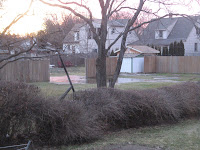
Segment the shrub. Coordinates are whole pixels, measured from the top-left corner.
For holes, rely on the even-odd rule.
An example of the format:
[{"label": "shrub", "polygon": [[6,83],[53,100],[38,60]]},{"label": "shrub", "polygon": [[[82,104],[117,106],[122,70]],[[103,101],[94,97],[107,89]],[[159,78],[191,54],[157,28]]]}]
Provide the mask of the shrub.
[{"label": "shrub", "polygon": [[89,117],[88,112],[83,108],[82,103],[78,103],[75,101],[69,101],[61,103],[59,102],[55,102],[55,100],[51,100],[50,102],[49,99],[43,107],[43,112],[40,118],[37,118],[36,127],[36,128],[39,138],[43,144],[48,144],[52,145],[53,144],[64,144],[79,143],[89,141],[96,139],[99,135],[100,131],[100,129],[94,120],[93,120]]},{"label": "shrub", "polygon": [[62,102],[57,101],[52,98],[46,99],[42,97],[38,88],[32,85],[28,85],[23,83],[16,83],[0,81],[0,145],[14,144],[26,142],[28,139],[32,139],[35,143],[40,144],[56,145],[86,142],[96,139],[105,131],[116,129],[135,127],[139,127],[147,125],[152,125],[171,122],[176,122],[183,118],[187,118],[199,116],[200,110],[200,83],[195,83],[189,82],[168,87],[146,90],[130,90],[126,91],[122,90],[107,88],[97,89],[93,89],[77,92],[74,97],[77,100],[69,100]]},{"label": "shrub", "polygon": [[0,136],[1,134],[0,143],[2,145],[12,141],[14,142],[19,141],[19,142],[23,141],[26,137],[26,136],[31,135],[34,130],[34,125],[33,120],[40,111],[39,107],[37,106],[41,105],[41,101],[39,93],[40,93],[38,88],[32,85],[28,85],[21,83],[16,83],[0,81]]},{"label": "shrub", "polygon": [[74,98],[84,103],[85,107],[91,112],[90,114],[97,116],[97,120],[107,126],[113,128],[113,126],[119,128],[125,128],[159,124],[167,122],[172,122],[177,121],[183,118],[191,117],[199,115],[200,95],[200,87],[197,83],[187,82],[188,83],[174,85],[174,86],[159,88],[161,89],[139,90],[126,91],[114,89],[108,89],[104,88],[100,89],[94,89],[78,92]]},{"label": "shrub", "polygon": [[85,141],[89,141],[95,139],[99,136],[100,130],[98,126],[95,121],[90,118],[86,109],[84,108],[82,103],[74,101],[69,101],[61,103],[52,99],[45,99],[42,97],[38,88],[32,85],[28,85],[23,83],[18,83],[6,82],[0,81],[0,134],[1,136],[0,141],[0,145],[16,144],[20,143],[27,142],[28,139],[32,139],[33,141],[37,141],[37,144],[52,144],[50,145],[62,144],[79,143]]}]

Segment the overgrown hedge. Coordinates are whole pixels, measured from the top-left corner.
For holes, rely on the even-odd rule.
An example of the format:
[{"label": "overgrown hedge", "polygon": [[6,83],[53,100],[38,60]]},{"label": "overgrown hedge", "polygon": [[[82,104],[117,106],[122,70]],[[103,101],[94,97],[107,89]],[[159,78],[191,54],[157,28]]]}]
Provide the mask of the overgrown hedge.
[{"label": "overgrown hedge", "polygon": [[16,144],[26,142],[30,139],[34,141],[38,144],[49,144],[53,145],[60,144],[66,144],[78,142],[83,142],[92,140],[97,138],[101,132],[97,123],[89,117],[88,111],[84,108],[84,104],[80,102],[74,101],[68,101],[61,103],[52,98],[53,99],[45,99],[40,93],[39,89],[33,85],[29,85],[22,83],[18,83],[4,82],[0,81],[0,137],[0,146],[5,145]]},{"label": "overgrown hedge", "polygon": [[31,139],[37,143],[44,144],[52,144],[50,145],[77,143],[89,141],[97,139],[102,134],[106,131],[116,129],[135,127],[165,123],[176,122],[184,118],[196,117],[200,115],[200,83],[189,82],[168,87],[146,90],[136,90],[126,91],[122,90],[105,88],[99,89],[94,89],[77,92],[75,96],[75,100],[68,100],[61,103],[52,98],[50,99],[45,99],[40,93],[39,89],[32,85],[28,85],[20,83],[2,82],[1,80],[0,85],[0,145],[4,145],[14,143],[20,143],[26,141],[27,139]]}]

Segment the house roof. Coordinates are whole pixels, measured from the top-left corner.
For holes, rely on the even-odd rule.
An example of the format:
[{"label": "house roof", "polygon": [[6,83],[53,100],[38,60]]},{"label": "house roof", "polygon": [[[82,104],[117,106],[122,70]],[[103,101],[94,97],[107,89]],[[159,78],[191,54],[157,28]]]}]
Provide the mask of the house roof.
[{"label": "house roof", "polygon": [[75,43],[73,44],[78,43],[80,42],[74,40],[74,32],[72,31],[70,31],[65,38],[64,37],[63,43]]},{"label": "house roof", "polygon": [[129,48],[138,52],[142,54],[154,54],[161,53],[159,51],[147,46],[135,45],[128,45],[127,48]]},{"label": "house roof", "polygon": [[[168,45],[173,42],[176,41],[178,42],[182,40],[186,40],[189,35],[191,31],[194,26],[194,23],[190,20],[187,18],[181,17],[177,17],[179,18],[164,18],[154,22],[150,23],[149,24],[145,29],[141,37],[140,36],[140,41],[137,41],[133,43],[130,44],[135,45],[148,45],[146,44],[153,45]],[[174,22],[175,24],[167,38],[168,39],[155,39],[155,31],[158,30],[166,30],[169,26],[173,24]]]},{"label": "house roof", "polygon": [[85,23],[77,23],[79,24],[75,24],[71,30],[72,31],[77,32],[75,31],[79,31],[81,27],[85,25]]},{"label": "house roof", "polygon": [[128,19],[119,19],[115,20],[109,20],[108,24],[111,26],[118,27],[124,27],[128,21]]},{"label": "house roof", "polygon": [[[87,24],[85,23],[77,23],[79,24],[75,24],[73,28],[71,30],[66,36],[63,41],[63,43],[74,43],[74,44],[78,43],[78,41],[74,41],[74,32],[80,31],[80,28],[84,26],[85,25]],[[108,25],[112,26],[113,27],[124,27],[128,21],[128,19],[118,19],[116,20],[110,20],[108,21]],[[101,23],[101,19],[95,19],[94,21],[95,23],[99,23],[99,24]]]},{"label": "house roof", "polygon": [[0,50],[0,54],[8,54],[9,52],[9,50]]}]

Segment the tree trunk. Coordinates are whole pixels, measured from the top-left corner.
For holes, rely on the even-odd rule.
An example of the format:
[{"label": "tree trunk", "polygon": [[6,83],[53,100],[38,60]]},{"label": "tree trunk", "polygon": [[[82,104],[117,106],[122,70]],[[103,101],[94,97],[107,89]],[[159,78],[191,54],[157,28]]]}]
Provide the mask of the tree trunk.
[{"label": "tree trunk", "polygon": [[98,57],[96,61],[96,76],[97,88],[103,87],[107,87],[107,83],[106,72],[106,55],[104,54],[105,50],[105,45],[102,46],[101,44],[98,49]]},{"label": "tree trunk", "polygon": [[125,42],[126,44],[127,33],[124,33],[126,34],[122,37],[121,48],[117,63],[116,69],[112,79],[109,84],[109,87],[114,88],[116,82],[120,73],[122,63],[125,51],[126,51],[126,49]]}]

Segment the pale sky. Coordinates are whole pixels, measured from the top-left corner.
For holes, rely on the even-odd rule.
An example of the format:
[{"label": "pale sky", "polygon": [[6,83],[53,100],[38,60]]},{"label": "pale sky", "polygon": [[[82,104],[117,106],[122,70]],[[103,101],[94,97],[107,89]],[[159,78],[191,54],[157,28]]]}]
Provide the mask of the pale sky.
[{"label": "pale sky", "polygon": [[[26,33],[30,33],[40,31],[38,30],[44,29],[43,22],[44,24],[44,18],[49,15],[53,13],[54,14],[58,14],[58,16],[62,13],[69,13],[68,11],[58,8],[47,6],[43,4],[37,0],[34,0],[34,2],[28,15],[23,18],[11,28],[11,33],[19,34],[21,35],[25,35]],[[1,28],[5,28],[12,20],[17,15],[26,11],[29,5],[30,1],[31,0],[8,0],[4,3],[4,7],[0,10],[0,20]],[[185,6],[182,5],[170,6],[170,12],[188,14],[188,15],[192,15],[196,14],[200,12],[200,6],[196,3],[198,2],[193,2],[192,4]],[[98,0],[83,0],[84,1],[91,1],[86,5],[91,8],[91,10],[96,18],[100,18],[101,17],[101,13],[100,8],[98,2]],[[152,4],[148,3],[144,5],[153,11],[153,12],[157,10],[158,6],[158,5],[151,3]],[[133,0],[130,0],[128,6],[137,6],[137,4],[132,2]],[[166,8],[162,7],[165,11],[160,11],[159,15],[163,15],[167,13],[166,12]],[[186,4],[191,0],[182,0],[180,1],[185,2]],[[175,1],[179,1],[181,0],[173,0]],[[55,0],[49,0],[52,1],[57,1]],[[140,0],[138,0],[133,2],[136,2]],[[81,1],[81,0],[77,0],[77,1]]]}]

